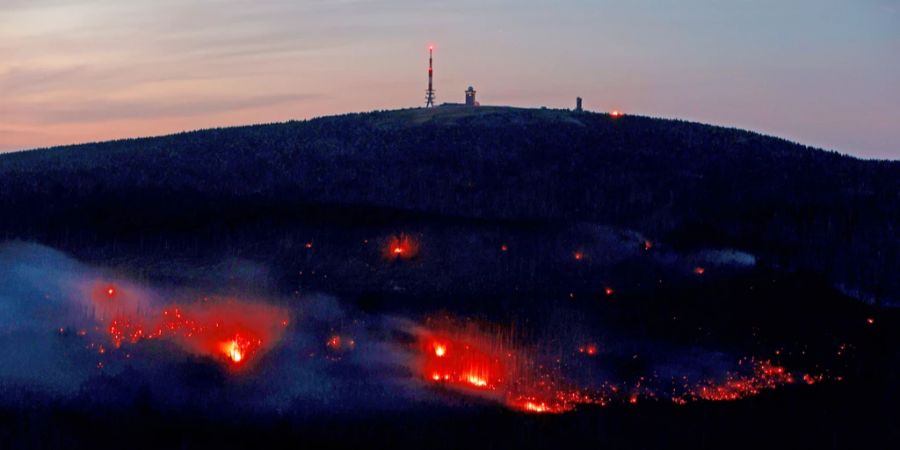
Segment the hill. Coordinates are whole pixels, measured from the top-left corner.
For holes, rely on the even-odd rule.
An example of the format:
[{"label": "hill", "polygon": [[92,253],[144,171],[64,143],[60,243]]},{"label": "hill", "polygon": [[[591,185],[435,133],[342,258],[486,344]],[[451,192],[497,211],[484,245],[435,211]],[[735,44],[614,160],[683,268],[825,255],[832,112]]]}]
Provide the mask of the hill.
[{"label": "hill", "polygon": [[589,223],[631,231],[683,253],[723,247],[751,254],[763,265],[785,271],[807,273],[864,300],[887,304],[900,300],[900,244],[900,162],[865,161],[742,130],[672,120],[541,109],[486,107],[475,109],[449,105],[433,109],[411,109],[325,117],[307,121],[206,130],[166,136],[36,150],[0,156],[0,238],[38,240],[75,251],[98,242],[129,242],[207,230],[194,240],[230,240],[246,220],[314,220],[331,224],[376,223],[397,229],[402,222],[481,223],[494,227],[561,227]]}]

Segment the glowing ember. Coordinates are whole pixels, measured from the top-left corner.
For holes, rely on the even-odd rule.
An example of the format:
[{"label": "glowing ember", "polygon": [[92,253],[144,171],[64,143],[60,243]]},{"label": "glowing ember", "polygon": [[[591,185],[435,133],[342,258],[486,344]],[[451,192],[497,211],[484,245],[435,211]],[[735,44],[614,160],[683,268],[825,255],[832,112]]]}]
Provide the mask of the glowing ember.
[{"label": "glowing ember", "polygon": [[645,251],[649,251],[653,247],[653,243],[649,240],[645,240],[643,244],[643,247]]},{"label": "glowing ember", "polygon": [[341,337],[337,335],[331,337],[328,341],[326,345],[331,349],[336,351],[341,349],[342,345]]},{"label": "glowing ember", "polygon": [[598,349],[596,345],[594,344],[588,344],[588,345],[580,347],[579,348],[579,353],[581,353],[585,354],[589,356],[594,356],[598,353]]},{"label": "glowing ember", "polygon": [[723,382],[718,383],[712,382],[704,383],[694,388],[688,395],[692,397],[710,401],[727,401],[736,400],[758,394],[764,390],[774,389],[782,385],[795,383],[794,377],[782,367],[773,365],[767,360],[753,364],[753,373],[749,375],[728,374]]},{"label": "glowing ember", "polygon": [[613,118],[618,118],[623,116],[624,114],[622,111],[618,110],[613,110],[610,112],[610,116]]},{"label": "glowing ember", "polygon": [[434,352],[437,357],[443,357],[446,353],[446,346],[436,343],[434,345]]},{"label": "glowing ember", "polygon": [[875,319],[870,317],[871,318],[867,318],[866,321],[867,324],[872,325],[875,323]]},{"label": "glowing ember", "polygon": [[615,293],[614,289],[610,287],[606,287],[604,290],[605,295],[607,296],[611,296]]},{"label": "glowing ember", "polygon": [[576,251],[573,256],[575,260],[580,261],[584,259],[584,253],[580,251]]},{"label": "glowing ember", "polygon": [[693,273],[697,275],[703,275],[705,272],[705,268],[700,266],[696,266],[693,270]]},{"label": "glowing ember", "polygon": [[111,287],[107,289],[107,295],[111,297],[115,295],[115,289],[112,287]]},{"label": "glowing ember", "polygon": [[401,235],[392,237],[388,239],[384,252],[385,259],[392,260],[396,260],[400,259],[407,260],[415,258],[418,255],[419,249],[418,243],[408,235],[402,234]]},{"label": "glowing ember", "polygon": [[346,336],[342,337],[341,335],[333,335],[328,339],[326,343],[326,347],[332,352],[341,353],[351,351],[355,348],[355,340]]},{"label": "glowing ember", "polygon": [[508,250],[508,246],[506,244],[502,244],[504,245],[501,245],[500,250],[503,252],[507,252]]}]

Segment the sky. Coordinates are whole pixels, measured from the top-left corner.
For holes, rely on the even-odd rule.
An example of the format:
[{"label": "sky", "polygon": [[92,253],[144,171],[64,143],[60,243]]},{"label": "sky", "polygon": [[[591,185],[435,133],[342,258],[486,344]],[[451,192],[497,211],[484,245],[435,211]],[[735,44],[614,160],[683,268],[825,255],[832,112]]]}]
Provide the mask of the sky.
[{"label": "sky", "polygon": [[462,102],[465,87],[475,85],[481,104],[572,108],[577,95],[584,98],[585,109],[684,119],[748,129],[865,158],[900,159],[900,0],[452,0],[0,0],[0,151],[161,134],[212,127],[275,122],[349,112],[423,106],[428,45],[435,45],[435,85],[438,102]]}]

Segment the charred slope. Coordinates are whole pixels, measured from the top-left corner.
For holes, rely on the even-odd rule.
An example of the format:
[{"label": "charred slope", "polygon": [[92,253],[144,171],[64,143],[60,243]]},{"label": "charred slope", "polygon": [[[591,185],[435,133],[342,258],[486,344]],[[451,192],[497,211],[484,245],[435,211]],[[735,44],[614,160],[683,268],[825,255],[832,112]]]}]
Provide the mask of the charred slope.
[{"label": "charred slope", "polygon": [[900,298],[900,280],[890,275],[900,272],[900,162],[864,161],[741,130],[635,116],[615,118],[602,114],[492,107],[474,109],[446,106],[430,110],[415,109],[328,117],[308,121],[200,131],[156,138],[137,139],[24,152],[0,156],[0,238],[44,239],[87,230],[103,238],[183,232],[221,222],[223,230],[247,217],[283,218],[299,215],[380,221],[411,217],[511,223],[560,223],[591,222],[633,229],[678,248],[731,247],[753,253],[770,266],[815,273],[868,299],[888,300]]}]

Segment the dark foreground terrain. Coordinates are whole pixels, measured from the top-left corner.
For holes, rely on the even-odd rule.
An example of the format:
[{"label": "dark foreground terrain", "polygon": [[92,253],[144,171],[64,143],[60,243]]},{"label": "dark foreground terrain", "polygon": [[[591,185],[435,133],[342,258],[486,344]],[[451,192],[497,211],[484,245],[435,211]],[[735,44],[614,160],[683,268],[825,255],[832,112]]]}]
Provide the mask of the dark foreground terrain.
[{"label": "dark foreground terrain", "polygon": [[[435,109],[379,112],[0,155],[0,303],[0,364],[0,448],[268,448],[272,447],[517,448],[589,447],[630,448],[893,448],[897,438],[900,362],[897,303],[900,299],[900,163],[863,161],[740,130],[640,117],[489,107],[471,109],[448,106]],[[585,386],[606,378],[627,387],[683,376],[720,379],[741,358],[765,359],[794,373],[821,376],[728,401],[673,402],[666,388],[655,386],[637,401],[582,405],[564,414],[527,414],[491,400],[416,384],[416,372],[371,342],[399,342],[395,318],[422,323],[439,314],[516,329],[516,338]],[[92,272],[158,291],[262,297],[291,311],[294,322],[283,342],[250,371],[236,375],[209,361],[160,348],[119,358],[114,350],[98,361],[81,353],[82,341],[45,309],[27,306],[68,293],[41,288],[44,279]],[[318,361],[330,332],[352,328],[360,344],[355,353]],[[590,340],[601,347],[597,359],[578,359],[577,347]],[[342,312],[333,315],[308,298],[332,297]],[[404,255],[391,255],[396,242],[411,242]],[[51,369],[63,373],[47,384]]]}]

